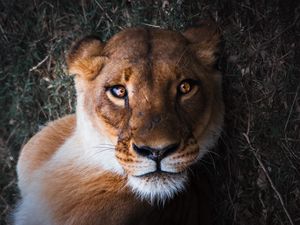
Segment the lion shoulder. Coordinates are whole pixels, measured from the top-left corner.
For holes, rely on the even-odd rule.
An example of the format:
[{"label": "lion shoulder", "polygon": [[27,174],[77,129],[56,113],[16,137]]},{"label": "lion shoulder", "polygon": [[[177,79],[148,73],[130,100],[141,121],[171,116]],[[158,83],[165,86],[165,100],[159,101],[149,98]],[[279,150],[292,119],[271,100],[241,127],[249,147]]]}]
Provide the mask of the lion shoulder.
[{"label": "lion shoulder", "polygon": [[76,115],[69,115],[62,118],[56,120],[49,123],[40,131],[32,137],[22,149],[19,158],[17,168],[18,170],[19,180],[28,179],[32,173],[38,169],[54,155],[54,154],[64,143],[72,134],[75,130],[76,122]]}]

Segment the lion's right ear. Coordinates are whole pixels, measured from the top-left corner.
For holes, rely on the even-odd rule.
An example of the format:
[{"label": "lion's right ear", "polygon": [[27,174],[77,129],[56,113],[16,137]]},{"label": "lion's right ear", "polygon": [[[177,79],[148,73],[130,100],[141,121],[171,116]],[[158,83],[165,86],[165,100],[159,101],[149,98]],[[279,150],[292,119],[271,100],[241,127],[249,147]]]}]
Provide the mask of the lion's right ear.
[{"label": "lion's right ear", "polygon": [[87,36],[80,40],[75,43],[71,48],[71,49],[67,55],[66,59],[69,73],[77,75],[82,78],[89,80],[94,79],[98,75],[100,71],[103,66],[106,57],[102,56],[102,52],[104,47],[104,44],[97,37],[93,36]]}]

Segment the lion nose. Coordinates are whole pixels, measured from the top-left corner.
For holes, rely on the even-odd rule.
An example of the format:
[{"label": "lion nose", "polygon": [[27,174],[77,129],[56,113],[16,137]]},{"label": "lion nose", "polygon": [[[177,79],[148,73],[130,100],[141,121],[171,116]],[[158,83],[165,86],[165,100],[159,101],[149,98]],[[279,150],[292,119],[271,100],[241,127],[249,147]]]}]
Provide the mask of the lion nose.
[{"label": "lion nose", "polygon": [[179,143],[175,143],[162,148],[155,148],[147,146],[138,146],[134,144],[133,143],[133,148],[136,153],[141,156],[146,157],[150,159],[155,161],[159,161],[171,154],[177,150],[180,144]]}]

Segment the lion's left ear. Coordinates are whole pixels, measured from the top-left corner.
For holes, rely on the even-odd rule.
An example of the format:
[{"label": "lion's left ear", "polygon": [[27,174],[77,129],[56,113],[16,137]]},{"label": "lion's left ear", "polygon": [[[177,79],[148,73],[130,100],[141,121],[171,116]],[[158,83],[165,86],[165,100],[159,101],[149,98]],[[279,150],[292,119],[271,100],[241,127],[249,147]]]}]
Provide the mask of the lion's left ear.
[{"label": "lion's left ear", "polygon": [[100,41],[100,39],[94,36],[87,36],[76,42],[71,49],[67,55],[66,59],[69,73],[77,75],[81,78],[89,80],[93,79],[98,75],[104,64],[106,57],[102,56],[102,52],[105,45]]},{"label": "lion's left ear", "polygon": [[220,32],[215,22],[211,20],[207,20],[201,22],[195,27],[188,28],[183,34],[186,38],[191,44],[192,51],[194,51],[198,59],[204,64],[208,66],[210,66],[214,64],[216,60],[216,55],[220,41]]}]

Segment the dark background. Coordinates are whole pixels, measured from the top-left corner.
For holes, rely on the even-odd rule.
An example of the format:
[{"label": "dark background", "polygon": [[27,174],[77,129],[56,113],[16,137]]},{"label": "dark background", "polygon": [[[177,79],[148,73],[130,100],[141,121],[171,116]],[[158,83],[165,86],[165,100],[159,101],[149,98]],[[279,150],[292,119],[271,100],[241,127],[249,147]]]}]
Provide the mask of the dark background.
[{"label": "dark background", "polygon": [[300,9],[296,1],[285,1],[281,0],[265,1],[246,0],[242,1],[194,1],[188,0],[166,1],[106,1],[102,0],[66,1],[44,1],[0,0],[0,167],[0,224],[6,224],[8,215],[18,198],[16,183],[15,165],[20,147],[47,122],[74,111],[75,96],[72,78],[66,75],[64,57],[66,51],[74,40],[88,34],[98,34],[104,41],[117,32],[127,27],[142,25],[173,29],[181,31],[199,18],[213,17],[221,28],[223,37],[218,66],[224,77],[223,85],[226,108],[226,118],[224,130],[218,147],[205,157],[202,163],[210,176],[212,184],[215,224],[221,225],[226,224],[256,225],[265,224],[275,225],[300,224],[300,116],[299,21]]}]

